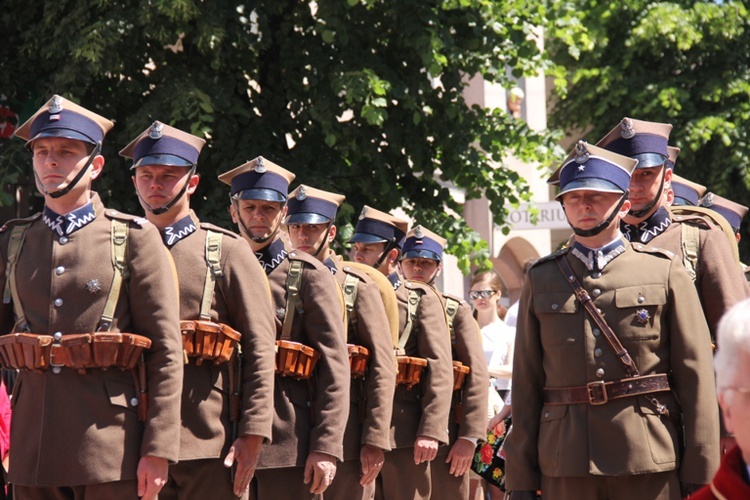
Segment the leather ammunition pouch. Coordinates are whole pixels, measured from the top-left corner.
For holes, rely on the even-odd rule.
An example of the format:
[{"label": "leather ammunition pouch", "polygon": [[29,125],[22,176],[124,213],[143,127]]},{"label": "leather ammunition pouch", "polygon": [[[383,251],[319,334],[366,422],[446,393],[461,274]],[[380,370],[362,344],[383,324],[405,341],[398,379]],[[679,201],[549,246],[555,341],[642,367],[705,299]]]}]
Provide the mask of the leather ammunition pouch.
[{"label": "leather ammunition pouch", "polygon": [[92,333],[63,335],[59,342],[55,344],[53,336],[28,333],[14,333],[0,337],[0,364],[6,368],[22,370],[44,371],[50,367],[63,366],[85,373],[86,369],[97,368],[105,370],[113,366],[122,370],[131,370],[136,366],[142,352],[150,347],[151,340],[142,336],[126,333],[98,332]]},{"label": "leather ammunition pouch", "polygon": [[355,379],[356,378],[364,377],[367,368],[369,357],[369,350],[362,346],[351,344],[347,344],[347,347],[349,355],[349,361],[351,374],[351,378]]},{"label": "leather ammunition pouch", "polygon": [[275,372],[282,376],[287,376],[301,380],[308,379],[312,376],[315,366],[320,356],[319,352],[312,348],[303,344],[296,342],[284,340],[276,340]]},{"label": "leather ammunition pouch", "polygon": [[466,377],[470,371],[470,366],[464,365],[459,361],[453,361],[453,375],[454,379],[453,390],[455,391],[459,390],[463,387]]},{"label": "leather ammunition pouch", "polygon": [[400,356],[396,356],[398,368],[396,383],[402,385],[406,385],[408,390],[421,382],[422,373],[427,364],[427,360],[423,358],[398,355]]},{"label": "leather ammunition pouch", "polygon": [[227,362],[232,358],[241,338],[241,334],[226,324],[200,320],[187,320],[180,322],[184,350],[188,358],[194,358],[196,365],[200,365],[205,361],[211,361],[215,366]]}]

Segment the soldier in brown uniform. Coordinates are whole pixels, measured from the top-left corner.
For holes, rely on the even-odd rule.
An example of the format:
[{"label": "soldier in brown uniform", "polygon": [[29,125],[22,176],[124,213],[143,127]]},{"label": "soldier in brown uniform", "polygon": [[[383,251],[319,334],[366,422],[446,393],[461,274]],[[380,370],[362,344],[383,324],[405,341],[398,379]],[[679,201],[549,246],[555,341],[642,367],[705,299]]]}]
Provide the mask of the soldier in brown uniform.
[{"label": "soldier in brown uniform", "polygon": [[625,118],[596,145],[619,154],[639,160],[629,187],[631,210],[623,219],[621,230],[628,241],[646,243],[674,252],[679,262],[684,262],[685,247],[689,245],[684,233],[697,232],[694,269],[688,269],[694,280],[713,340],[719,319],[733,305],[750,295],[750,288],[734,261],[731,246],[720,229],[699,216],[672,215],[667,208],[671,203],[671,183],[674,161],[670,162],[667,146],[671,125]]},{"label": "soldier in brown uniform", "polygon": [[[33,167],[37,188],[45,197],[44,213],[6,225],[0,233],[0,285],[6,292],[0,311],[0,331],[4,363],[23,365],[14,388],[9,480],[14,484],[17,499],[99,498],[122,499],[155,498],[167,477],[168,463],[177,461],[179,438],[179,393],[183,377],[177,294],[172,267],[156,228],[145,220],[106,209],[90,185],[102,172],[101,142],[113,123],[56,95],[15,133],[26,141],[33,154]],[[17,348],[37,355],[14,360],[7,356]],[[142,347],[146,363],[131,371]]]},{"label": "soldier in brown uniform", "polygon": [[[473,317],[471,307],[461,298],[441,293],[448,321],[454,367],[453,398],[449,420],[449,447],[440,447],[437,459],[431,463],[432,499],[469,499],[469,470],[478,440],[486,438],[488,389],[489,376],[479,328]],[[442,253],[446,240],[421,226],[416,226],[407,234],[400,263],[402,272],[406,279],[425,283],[433,287],[442,267]]]},{"label": "soldier in brown uniform", "polygon": [[431,498],[431,474],[430,463],[437,455],[439,445],[448,443],[447,426],[451,402],[453,381],[450,339],[441,299],[435,291],[424,283],[404,281],[397,275],[396,266],[408,223],[383,212],[365,206],[359,217],[353,238],[355,260],[377,268],[392,282],[399,302],[399,330],[398,355],[427,361],[420,384],[414,385],[408,380],[403,380],[397,386],[394,398],[391,432],[392,451],[386,454],[384,467],[376,482],[376,498],[389,500]]},{"label": "soldier in brown uniform", "polygon": [[[190,208],[190,197],[198,186],[197,161],[205,140],[156,121],[120,153],[133,161],[135,188],[147,218],[160,230],[163,241],[173,257],[179,280],[180,304],[186,360],[183,380],[179,463],[170,466],[169,480],[160,494],[160,499],[179,498],[231,498],[245,495],[256,466],[262,444],[271,438],[275,333],[274,315],[266,278],[246,241],[234,233],[201,221]],[[230,469],[236,460],[237,470],[232,481]]]},{"label": "soldier in brown uniform", "polygon": [[539,488],[544,497],[558,499],[676,499],[704,484],[709,481],[719,464],[718,417],[708,330],[695,290],[681,263],[670,252],[640,243],[624,241],[618,222],[631,208],[626,196],[631,174],[637,161],[581,142],[549,181],[561,185],[558,197],[575,234],[573,245],[537,261],[531,268],[522,289],[513,367],[513,427],[505,441],[508,487],[514,500],[534,497]]},{"label": "soldier in brown uniform", "polygon": [[[274,416],[271,443],[262,450],[255,476],[250,488],[250,498],[310,498],[325,491],[335,477],[337,461],[343,460],[343,437],[349,406],[349,374],[348,355],[339,287],[329,270],[316,259],[301,251],[287,251],[279,233],[279,228],[286,211],[285,205],[289,184],[294,178],[294,174],[263,158],[259,157],[219,176],[220,180],[230,185],[232,218],[258,258],[268,277],[276,313],[277,367],[274,389]],[[320,356],[314,370],[289,371],[290,366],[285,364],[287,348],[298,348],[302,359],[310,359],[314,354],[302,357],[312,349]]]},{"label": "soldier in brown uniform", "polygon": [[[331,250],[330,246],[336,235],[335,216],[345,196],[302,185],[290,193],[287,215],[285,221],[291,244],[296,249],[312,255],[325,264],[335,276],[345,295],[348,329],[347,342],[352,350],[367,349],[367,370],[362,374],[359,364],[362,355],[350,351],[353,356],[349,416],[344,437],[344,462],[339,464],[335,479],[326,492],[326,497],[345,500],[372,498],[375,488],[374,482],[384,463],[384,452],[391,449],[390,426],[396,377],[396,366],[388,318],[377,283],[355,264],[345,262]],[[389,286],[388,292],[394,293]]]}]

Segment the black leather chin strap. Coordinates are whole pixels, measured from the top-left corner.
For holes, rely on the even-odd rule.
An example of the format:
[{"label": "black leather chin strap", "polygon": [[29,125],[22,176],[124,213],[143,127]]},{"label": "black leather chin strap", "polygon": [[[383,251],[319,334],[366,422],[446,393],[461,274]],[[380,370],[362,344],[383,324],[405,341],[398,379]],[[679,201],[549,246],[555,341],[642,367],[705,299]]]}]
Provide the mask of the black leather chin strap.
[{"label": "black leather chin strap", "polygon": [[43,194],[49,196],[54,199],[60,198],[70,192],[81,180],[88,170],[96,156],[101,152],[102,142],[97,142],[86,163],[70,183],[64,188],[58,191],[52,192],[47,191],[43,186],[35,169],[34,174],[37,182]]},{"label": "black leather chin strap", "polygon": [[627,190],[623,195],[615,208],[614,208],[606,219],[595,227],[587,230],[580,229],[575,227],[569,222],[569,224],[576,235],[583,237],[588,237],[597,235],[609,226],[612,222],[622,206],[624,202],[628,197]]}]

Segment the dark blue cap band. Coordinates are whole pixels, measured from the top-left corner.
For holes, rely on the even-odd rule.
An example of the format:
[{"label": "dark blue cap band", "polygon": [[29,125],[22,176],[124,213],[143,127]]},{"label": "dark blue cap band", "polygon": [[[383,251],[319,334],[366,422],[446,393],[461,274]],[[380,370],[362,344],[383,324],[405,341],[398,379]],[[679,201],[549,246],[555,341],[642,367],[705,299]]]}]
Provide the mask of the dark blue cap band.
[{"label": "dark blue cap band", "polygon": [[[250,190],[250,193],[245,193],[239,197],[245,199],[260,199],[272,201],[280,201],[277,199],[271,200],[264,196],[273,194],[280,195],[282,202],[285,201],[288,194],[288,182],[284,177],[270,171],[259,173],[255,171],[250,171],[238,175],[231,180],[231,184],[230,191],[232,196],[243,191]],[[257,197],[249,196],[253,193],[258,193]],[[278,196],[273,197],[278,198]]]},{"label": "dark blue cap band", "polygon": [[[625,156],[632,157],[639,154],[648,153],[654,153],[662,156],[662,163],[668,156],[668,139],[658,135],[641,133],[643,134],[637,134],[630,139],[619,138],[606,145],[605,149]],[[637,166],[643,168],[642,164]]]},{"label": "dark blue cap band", "polygon": [[[393,242],[400,246],[401,240],[405,237],[405,233],[396,227],[390,224],[374,219],[365,218],[358,221],[355,229],[355,233],[350,240],[350,242],[361,242],[365,243],[386,242]],[[378,239],[373,241],[371,237],[374,237]]]},{"label": "dark blue cap band", "polygon": [[31,125],[30,141],[36,140],[40,137],[61,137],[84,141],[92,144],[96,144],[104,139],[104,133],[101,127],[97,123],[82,115],[69,110],[64,109],[56,114],[50,114],[48,110],[39,115]]},{"label": "dark blue cap band", "polygon": [[724,217],[729,223],[732,227],[735,232],[739,230],[741,223],[742,218],[736,213],[731,210],[719,205],[715,204],[707,208],[712,209]]},{"label": "dark blue cap band", "polygon": [[172,137],[167,136],[163,136],[158,139],[146,137],[139,141],[134,150],[133,155],[134,165],[137,166],[156,163],[147,163],[142,161],[152,156],[151,162],[163,160],[171,163],[160,163],[167,165],[188,166],[196,164],[199,156],[199,151],[189,144]]},{"label": "dark blue cap band", "polygon": [[697,206],[700,198],[698,192],[688,186],[681,184],[672,181],[672,188],[674,192],[675,198],[681,198],[687,201],[691,205]]},{"label": "dark blue cap band", "polygon": [[318,198],[308,197],[302,200],[293,197],[289,199],[287,204],[288,208],[288,215],[302,214],[303,213],[320,215],[330,220],[334,220],[339,206],[329,201]]},{"label": "dark blue cap band", "polygon": [[562,193],[572,189],[570,183],[575,183],[578,189],[586,189],[581,186],[590,185],[595,190],[597,186],[604,186],[604,184],[595,181],[604,181],[612,187],[605,190],[615,189],[624,193],[628,189],[630,182],[630,175],[625,169],[601,158],[592,156],[585,163],[580,164],[575,161],[571,161],[564,165],[560,172],[560,192]]},{"label": "dark blue cap band", "polygon": [[403,255],[402,259],[409,258],[426,258],[434,260],[442,260],[442,245],[438,242],[426,236],[420,239],[415,236],[410,236],[405,240],[403,247]]}]

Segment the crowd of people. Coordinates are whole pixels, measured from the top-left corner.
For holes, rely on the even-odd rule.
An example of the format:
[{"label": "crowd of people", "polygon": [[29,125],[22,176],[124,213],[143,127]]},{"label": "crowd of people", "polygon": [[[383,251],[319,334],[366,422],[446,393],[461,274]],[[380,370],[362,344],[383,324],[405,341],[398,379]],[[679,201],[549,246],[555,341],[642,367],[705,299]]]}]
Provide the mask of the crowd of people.
[{"label": "crowd of people", "polygon": [[[735,498],[725,488],[747,488],[749,384],[747,334],[748,288],[733,240],[747,208],[672,177],[677,151],[667,145],[671,126],[627,118],[595,146],[581,140],[551,179],[574,234],[564,249],[525,264],[521,297],[506,310],[499,303],[509,292],[494,270],[474,273],[467,300],[437,290],[446,240],[428,228],[366,205],[358,217],[348,258],[335,254],[336,214],[346,196],[302,183],[290,191],[295,174],[261,155],[221,174],[236,232],[199,220],[190,203],[200,181],[198,162],[205,140],[156,120],[119,153],[132,162],[133,189],[144,211],[141,217],[106,208],[92,186],[105,164],[100,147],[113,122],[62,97],[54,96],[15,132],[32,153],[34,179],[45,201],[43,213],[6,223],[0,230],[0,286],[5,290],[0,312],[0,363],[13,377],[11,426],[0,425],[0,438],[10,432],[7,480],[18,499],[150,498],[363,499],[591,498]],[[724,463],[712,484],[723,451]],[[717,385],[712,359],[716,347]]]}]

